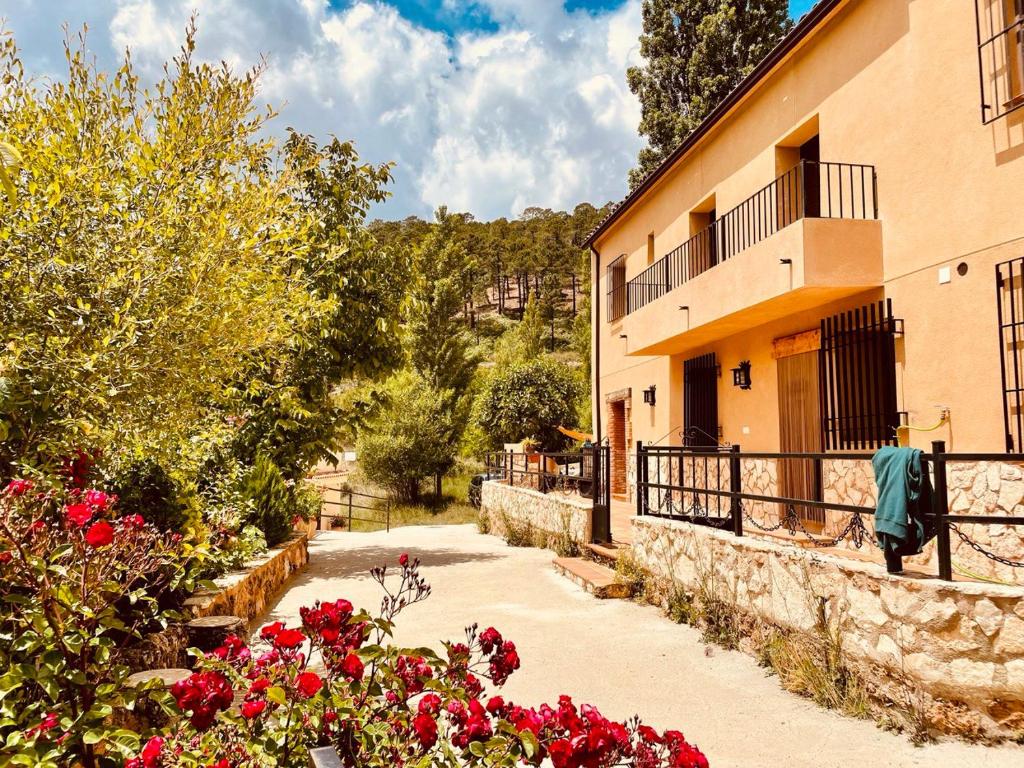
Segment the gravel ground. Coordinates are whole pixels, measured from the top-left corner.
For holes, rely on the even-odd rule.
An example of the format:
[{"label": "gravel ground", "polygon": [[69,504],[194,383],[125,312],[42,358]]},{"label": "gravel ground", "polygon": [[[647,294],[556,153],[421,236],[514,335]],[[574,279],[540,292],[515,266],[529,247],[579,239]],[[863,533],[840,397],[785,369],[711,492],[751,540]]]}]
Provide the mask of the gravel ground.
[{"label": "gravel ground", "polygon": [[407,645],[438,645],[441,639],[461,639],[465,625],[494,626],[516,643],[523,664],[501,691],[506,698],[525,704],[553,703],[562,692],[572,695],[576,701],[593,703],[609,717],[624,718],[638,713],[655,728],[677,727],[707,754],[713,768],[784,766],[788,768],[943,766],[994,768],[1024,767],[1024,747],[1010,746],[993,748],[950,741],[916,748],[904,737],[879,730],[872,722],[845,718],[788,693],[747,655],[703,646],[695,630],[669,622],[657,609],[622,600],[596,600],[552,570],[549,550],[509,548],[497,537],[480,535],[472,525],[399,527],[388,533],[320,533],[310,544],[310,567],[297,575],[264,619],[298,622],[298,608],[319,599],[346,598],[373,611],[379,604],[380,591],[367,572],[375,565],[395,562],[403,551],[422,558],[422,573],[433,587],[432,597],[401,614],[395,641]]}]

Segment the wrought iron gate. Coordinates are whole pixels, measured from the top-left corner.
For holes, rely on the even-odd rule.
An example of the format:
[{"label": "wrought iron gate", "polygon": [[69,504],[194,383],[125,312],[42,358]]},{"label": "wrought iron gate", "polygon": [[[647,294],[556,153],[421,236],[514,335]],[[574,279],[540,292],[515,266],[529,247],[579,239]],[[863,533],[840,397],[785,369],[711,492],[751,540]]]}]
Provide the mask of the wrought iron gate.
[{"label": "wrought iron gate", "polygon": [[1024,377],[1024,258],[1018,258],[996,265],[997,308],[998,318],[1006,450],[1015,453],[1020,453],[1024,447]]}]

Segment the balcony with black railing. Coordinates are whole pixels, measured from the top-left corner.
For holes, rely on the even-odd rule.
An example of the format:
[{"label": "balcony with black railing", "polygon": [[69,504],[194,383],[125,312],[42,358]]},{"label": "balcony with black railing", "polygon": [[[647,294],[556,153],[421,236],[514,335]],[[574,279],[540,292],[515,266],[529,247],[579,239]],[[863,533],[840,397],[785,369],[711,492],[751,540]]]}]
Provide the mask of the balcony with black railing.
[{"label": "balcony with black railing", "polygon": [[[634,330],[626,329],[631,354],[658,354],[679,350],[658,348],[664,340],[715,322],[721,326],[710,330],[718,335],[732,326],[719,323],[730,315],[758,305],[761,322],[778,317],[788,303],[793,312],[881,284],[881,244],[875,169],[871,165],[803,160],[626,282],[622,268],[609,284],[609,307],[615,307]],[[782,299],[775,308],[763,304]]]}]

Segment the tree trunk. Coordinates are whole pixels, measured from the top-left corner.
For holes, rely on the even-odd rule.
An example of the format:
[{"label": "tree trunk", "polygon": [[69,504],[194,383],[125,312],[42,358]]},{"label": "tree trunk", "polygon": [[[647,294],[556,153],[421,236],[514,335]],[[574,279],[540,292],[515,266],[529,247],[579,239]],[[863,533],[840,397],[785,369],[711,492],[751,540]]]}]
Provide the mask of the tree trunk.
[{"label": "tree trunk", "polygon": [[434,493],[436,502],[440,500],[442,495],[442,479],[443,475],[441,473],[437,473],[434,478],[435,484]]}]

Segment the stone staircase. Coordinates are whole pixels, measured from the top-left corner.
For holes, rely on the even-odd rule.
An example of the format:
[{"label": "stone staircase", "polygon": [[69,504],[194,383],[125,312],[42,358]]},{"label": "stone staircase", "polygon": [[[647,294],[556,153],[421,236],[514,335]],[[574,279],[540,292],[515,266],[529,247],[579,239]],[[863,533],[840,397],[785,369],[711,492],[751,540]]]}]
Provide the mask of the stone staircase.
[{"label": "stone staircase", "polygon": [[629,597],[629,586],[616,581],[615,564],[621,551],[627,547],[623,544],[585,544],[588,557],[556,558],[552,562],[556,571],[599,599],[621,599]]}]

